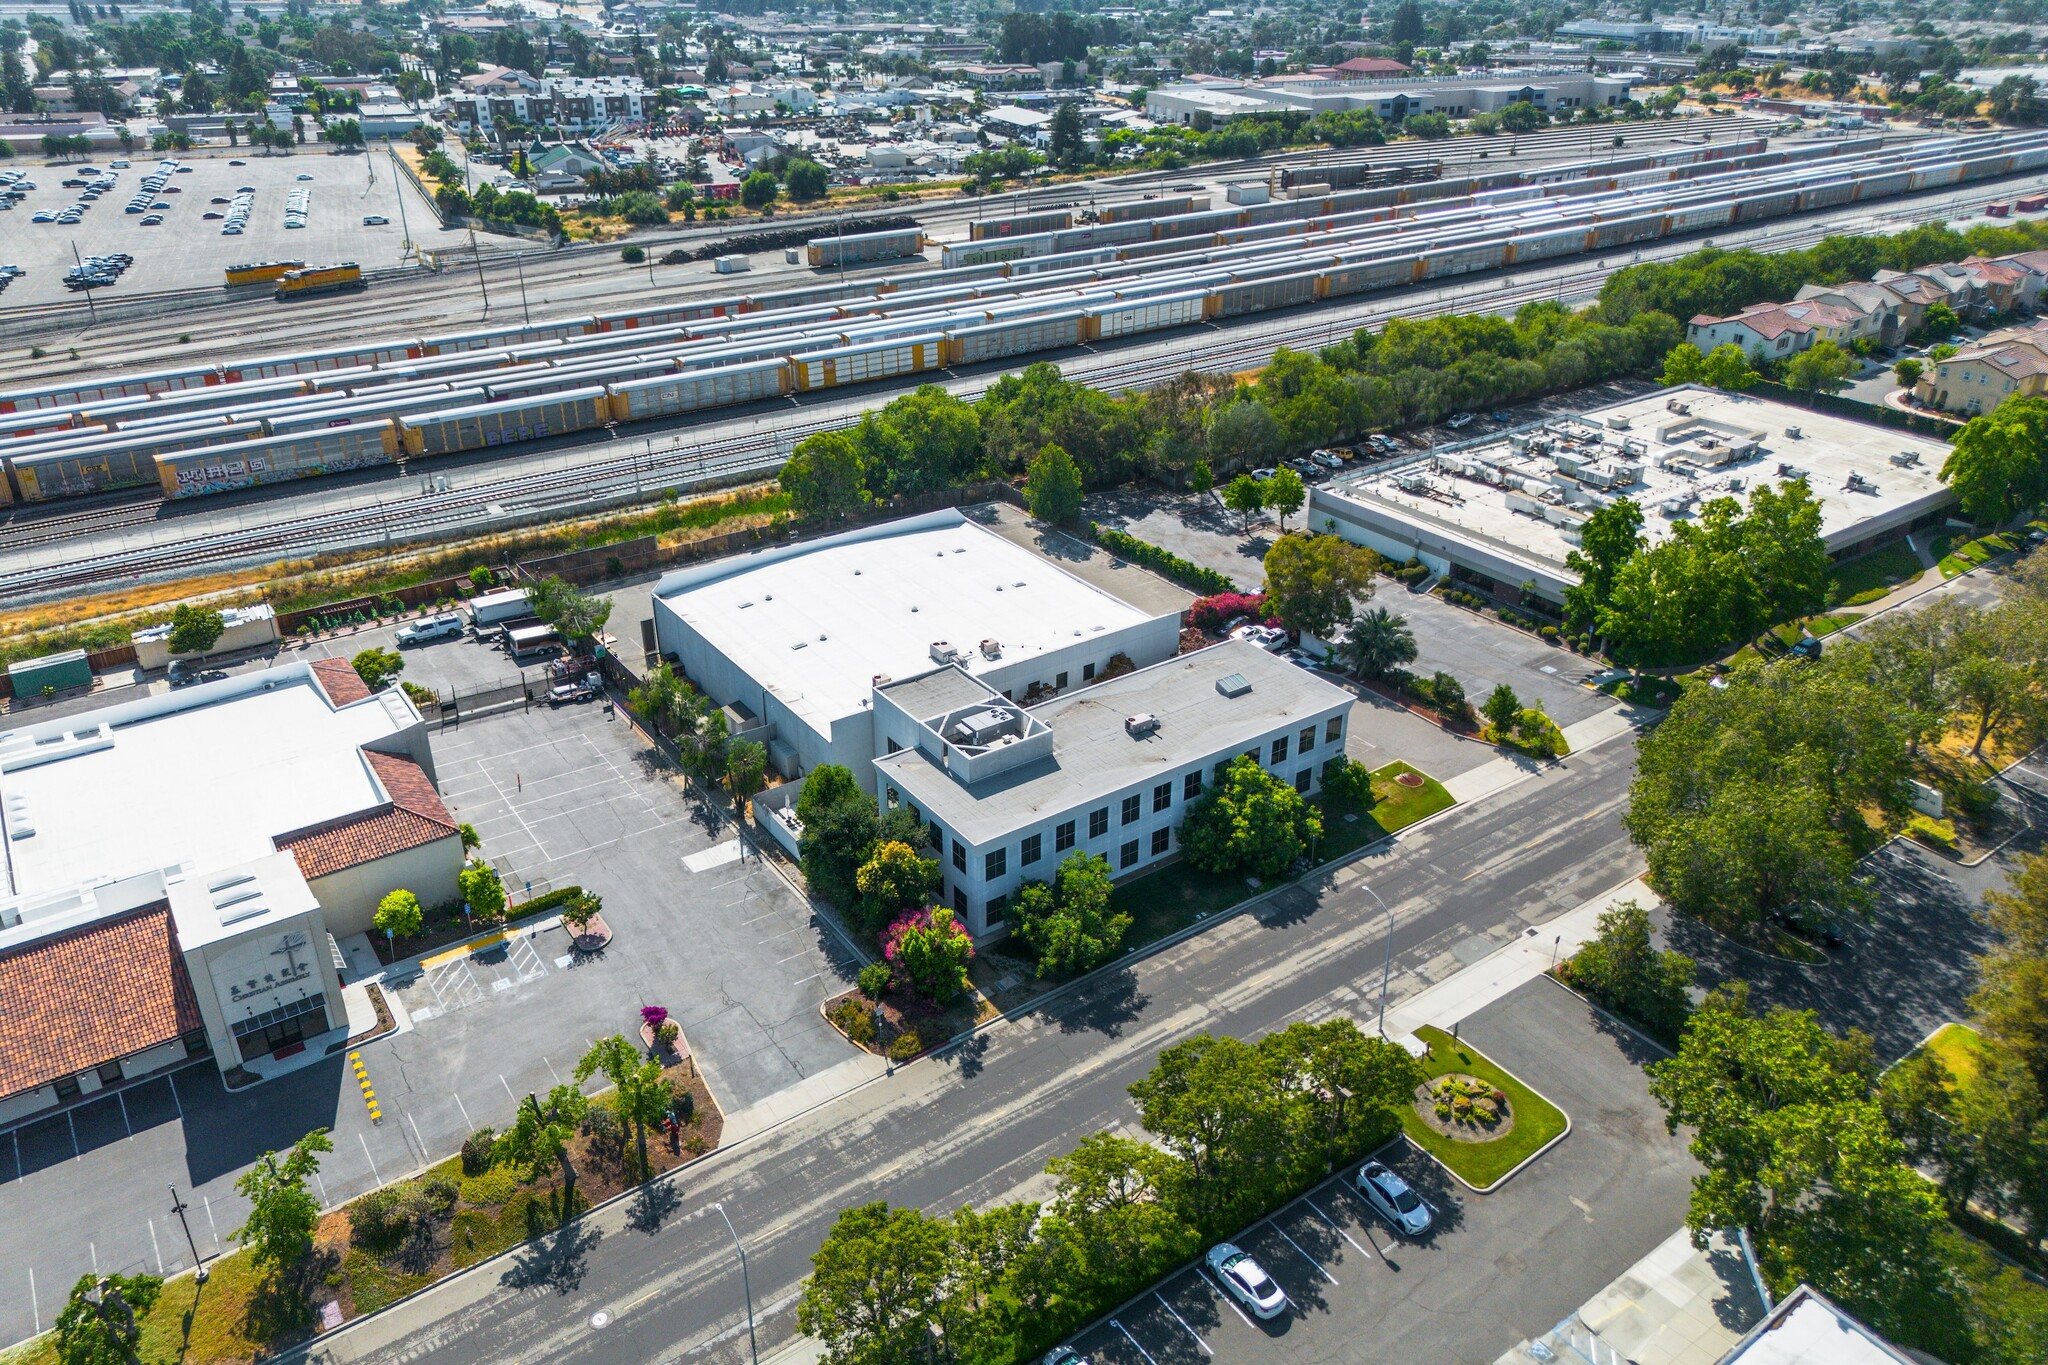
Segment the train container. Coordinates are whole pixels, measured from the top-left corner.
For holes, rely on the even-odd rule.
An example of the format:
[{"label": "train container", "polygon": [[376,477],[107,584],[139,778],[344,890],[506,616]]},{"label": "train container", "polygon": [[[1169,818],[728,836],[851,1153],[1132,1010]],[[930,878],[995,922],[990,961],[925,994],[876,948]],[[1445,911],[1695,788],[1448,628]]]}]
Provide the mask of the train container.
[{"label": "train container", "polygon": [[1053,254],[1053,234],[1039,234],[1033,236],[977,241],[942,247],[941,264],[948,268],[982,266]]},{"label": "train container", "polygon": [[1665,214],[1658,212],[1616,218],[1596,223],[1589,236],[1589,249],[1596,250],[1605,249],[1655,238],[1663,231]]},{"label": "train container", "polygon": [[1937,188],[1957,183],[1961,180],[1963,172],[1962,163],[1953,161],[1915,167],[1909,186],[1909,191],[1914,192],[1931,188]]},{"label": "train container", "polygon": [[1052,233],[1054,253],[1149,240],[1151,236],[1149,223],[1143,220],[1083,227]]},{"label": "train container", "polygon": [[341,292],[358,292],[368,287],[360,266],[352,261],[328,266],[310,266],[287,272],[276,279],[272,297],[281,301]]},{"label": "train container", "polygon": [[741,300],[736,296],[682,302],[660,307],[610,312],[594,315],[590,321],[598,332],[608,332],[672,326],[711,317],[724,316],[739,309]]},{"label": "train container", "polygon": [[540,323],[437,335],[420,339],[416,344],[416,358],[455,356],[465,352],[508,349],[587,336],[598,330],[594,317],[583,316]]},{"label": "train container", "polygon": [[1323,296],[1328,297],[1395,287],[1413,283],[1421,258],[1410,255],[1402,255],[1344,264],[1324,274]]},{"label": "train container", "polygon": [[1664,231],[1669,234],[1678,234],[1726,227],[1733,219],[1733,204],[1728,202],[1679,207],[1667,214]]},{"label": "train container", "polygon": [[676,357],[679,370],[686,372],[698,372],[766,359],[783,357],[798,349],[814,349],[817,345],[829,343],[775,339],[751,341],[713,348]]},{"label": "train container", "polygon": [[1182,293],[1099,306],[1087,311],[1086,334],[1089,339],[1104,339],[1178,327],[1202,321],[1206,310],[1206,293],[1190,291]]},{"label": "train container", "polygon": [[412,342],[399,342],[382,345],[354,346],[267,356],[229,364],[223,367],[228,383],[296,375],[310,375],[330,371],[401,362],[411,357]]},{"label": "train container", "polygon": [[1798,201],[1799,192],[1795,189],[1740,197],[1735,200],[1735,221],[1739,223],[1755,221],[1784,215],[1793,211]]},{"label": "train container", "polygon": [[72,431],[0,442],[0,456],[13,459],[30,455],[101,452],[125,449],[169,450],[239,440],[263,434],[259,423],[252,419],[232,421],[225,415],[188,417],[147,430],[94,432]]},{"label": "train container", "polygon": [[2038,194],[2018,197],[2015,201],[2015,207],[2022,212],[2038,212],[2048,209],[2048,194]]},{"label": "train container", "polygon": [[400,448],[395,426],[388,419],[297,433],[208,450],[165,454],[156,459],[157,481],[165,497],[173,500],[392,464]]},{"label": "train container", "polygon": [[979,241],[1027,236],[1061,231],[1073,227],[1073,214],[1066,209],[1021,215],[1007,218],[976,220],[970,224],[970,240]]},{"label": "train container", "polygon": [[1986,217],[2001,218],[2009,217],[2012,210],[2011,204],[2004,202],[1994,202],[1986,205],[1984,211]]},{"label": "train container", "polygon": [[1278,308],[1292,307],[1312,301],[1316,295],[1318,272],[1305,272],[1218,287],[1208,297],[1208,317],[1230,317]]},{"label": "train container", "polygon": [[224,270],[224,288],[234,288],[258,284],[273,284],[289,271],[305,268],[306,262],[294,259],[229,266]]},{"label": "train container", "polygon": [[607,397],[601,385],[509,402],[481,404],[400,418],[399,425],[402,445],[408,455],[437,455],[546,438],[600,426],[608,420]]},{"label": "train container", "polygon": [[1911,186],[1913,171],[1909,168],[1898,168],[1856,178],[1855,197],[1857,201],[1867,201],[1889,197],[1908,192]]},{"label": "train container", "polygon": [[37,436],[68,434],[103,433],[113,429],[113,424],[79,420],[85,409],[52,409],[42,413],[28,412],[0,416],[0,445],[9,440]]},{"label": "train container", "polygon": [[296,376],[254,383],[212,386],[145,398],[114,399],[77,410],[80,420],[120,427],[131,421],[159,417],[182,412],[197,412],[230,407],[237,404],[276,400],[304,394],[309,391],[307,381]]},{"label": "train container", "polygon": [[675,374],[632,379],[606,385],[612,420],[626,422],[665,418],[716,407],[739,405],[778,397],[788,392],[792,384],[791,365],[784,360],[768,360]]},{"label": "train container", "polygon": [[155,395],[222,383],[224,378],[221,366],[209,365],[85,381],[74,380],[45,386],[22,388],[0,393],[0,412],[60,407],[73,407],[109,399]]},{"label": "train container", "polygon": [[1165,217],[1149,220],[1154,239],[1210,234],[1226,229],[1245,225],[1253,220],[1246,217],[1244,209],[1225,209]]},{"label": "train container", "polygon": [[1212,205],[1209,196],[1183,196],[1149,198],[1106,205],[1097,210],[1097,221],[1104,224],[1205,211]]},{"label": "train container", "polygon": [[2048,164],[2048,145],[2015,149],[2011,155],[2011,169],[2015,172],[2036,169]]},{"label": "train container", "polygon": [[128,487],[146,486],[156,483],[156,462],[160,457],[240,447],[263,435],[258,423],[213,426],[203,433],[193,432],[142,440],[125,439],[11,455],[6,462],[14,471],[23,502],[42,502]]},{"label": "train container", "polygon": [[810,240],[807,244],[808,263],[813,269],[881,261],[916,255],[922,250],[924,241],[921,228],[826,236]]},{"label": "train container", "polygon": [[1103,248],[1092,251],[1066,253],[1056,256],[1031,258],[1010,262],[1011,276],[1020,277],[1049,273],[1061,270],[1114,263],[1119,258],[1116,248]]},{"label": "train container", "polygon": [[2013,170],[2011,153],[2000,154],[1966,159],[1960,163],[1960,180],[1969,181],[2001,177]]},{"label": "train container", "polygon": [[1841,205],[1853,201],[1857,187],[1853,180],[1845,178],[1811,186],[1800,192],[1797,202],[1797,209],[1802,212]]},{"label": "train container", "polygon": [[1085,320],[1082,310],[1072,309],[1053,313],[1008,319],[947,330],[947,360],[950,365],[962,365],[1020,355],[1057,350],[1076,345],[1083,339]]},{"label": "train container", "polygon": [[1430,251],[1424,255],[1418,278],[1431,279],[1498,268],[1507,263],[1507,243],[1500,241],[1470,245]]},{"label": "train container", "polygon": [[833,279],[808,285],[802,288],[766,292],[747,296],[741,302],[741,315],[772,312],[783,309],[807,307],[873,296],[886,291],[886,281]]},{"label": "train container", "polygon": [[797,390],[804,391],[843,386],[872,380],[937,369],[944,364],[944,335],[934,333],[810,349],[790,355]]},{"label": "train container", "polygon": [[483,386],[441,390],[437,393],[358,400],[264,417],[263,425],[270,436],[284,435],[468,406],[490,401]]}]

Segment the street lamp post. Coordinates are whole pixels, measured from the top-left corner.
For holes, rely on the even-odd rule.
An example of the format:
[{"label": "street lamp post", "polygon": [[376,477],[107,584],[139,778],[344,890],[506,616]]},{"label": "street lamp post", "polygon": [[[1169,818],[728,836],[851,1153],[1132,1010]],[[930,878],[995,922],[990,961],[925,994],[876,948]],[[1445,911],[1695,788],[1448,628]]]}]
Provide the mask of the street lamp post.
[{"label": "street lamp post", "polygon": [[754,1365],[759,1365],[758,1347],[755,1337],[754,1318],[747,1258],[744,1247],[722,1203],[715,1203],[711,1206],[717,1210],[725,1221],[740,1258],[747,1310],[750,1352]]},{"label": "street lamp post", "polygon": [[178,1216],[194,1260],[196,1281],[203,1284],[207,1281],[209,1274],[208,1270],[201,1260],[185,1216],[188,1206],[179,1198],[174,1184],[168,1186],[173,1200],[172,1211]]},{"label": "street lamp post", "polygon": [[1393,950],[1393,934],[1394,920],[1393,911],[1370,885],[1366,883],[1366,889],[1387,914],[1387,943],[1383,975],[1381,999],[1379,1009],[1379,1032],[1382,1038],[1386,1038],[1385,1017],[1390,983],[1391,965]]}]

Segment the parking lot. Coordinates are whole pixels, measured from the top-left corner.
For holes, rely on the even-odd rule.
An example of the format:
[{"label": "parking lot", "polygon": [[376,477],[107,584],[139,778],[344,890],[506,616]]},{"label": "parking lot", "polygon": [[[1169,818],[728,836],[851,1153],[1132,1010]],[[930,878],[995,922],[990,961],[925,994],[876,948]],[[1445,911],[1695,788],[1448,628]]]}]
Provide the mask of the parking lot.
[{"label": "parking lot", "polygon": [[1558,985],[1538,979],[1462,1022],[1460,1034],[1565,1109],[1575,1126],[1564,1140],[1493,1194],[1475,1195],[1402,1140],[1379,1154],[1434,1206],[1437,1226],[1420,1240],[1397,1239],[1354,1189],[1353,1165],[1229,1240],[1252,1255],[1284,1291],[1289,1302],[1277,1318],[1261,1323],[1226,1294],[1202,1266],[1165,1279],[1071,1342],[1094,1365],[1194,1365],[1198,1362],[1322,1362],[1363,1358],[1480,1364],[1557,1323],[1670,1234],[1683,1219],[1693,1170],[1683,1139],[1666,1133],[1641,1071],[1648,1050]]},{"label": "parking lot", "polygon": [[247,1207],[231,1187],[248,1164],[317,1127],[331,1128],[334,1151],[323,1158],[317,1185],[325,1204],[339,1202],[451,1154],[475,1127],[504,1125],[519,1097],[565,1081],[592,1039],[637,1028],[641,1006],[660,1003],[680,1022],[712,1091],[730,1115],[855,1055],[819,1016],[819,1003],[846,988],[850,952],[776,873],[739,849],[730,824],[709,818],[664,771],[644,762],[645,745],[625,719],[591,704],[486,716],[434,735],[437,775],[451,812],[483,833],[483,852],[504,869],[515,896],[575,882],[600,895],[614,940],[601,954],[577,957],[558,923],[472,953],[428,956],[384,979],[405,1020],[401,1032],[360,1048],[383,1113],[371,1121],[341,1050],[262,1085],[228,1093],[211,1062],[187,1068],[0,1135],[0,1342],[47,1327],[73,1280],[93,1270],[173,1272],[192,1259],[169,1205],[168,1182],[183,1193],[201,1254],[229,1250]]},{"label": "parking lot", "polygon": [[[147,291],[221,286],[227,265],[296,258],[320,265],[354,260],[367,270],[400,265],[403,247],[399,183],[388,158],[379,152],[343,157],[303,148],[291,155],[260,155],[246,149],[232,154],[135,152],[73,164],[16,164],[36,186],[13,209],[0,214],[0,262],[25,269],[0,298],[0,308],[70,299],[61,279],[79,256],[130,252],[136,262],[104,296],[118,297]],[[128,159],[113,188],[91,204],[76,225],[32,221],[37,213],[63,210],[79,201],[80,190],[62,187],[84,165],[106,172],[110,159]],[[157,202],[167,203],[160,226],[141,226],[142,215],[123,211],[143,179],[166,156],[191,169],[171,176]],[[211,201],[232,198],[243,185],[256,190],[245,232],[235,237],[220,234],[225,219],[207,220],[206,213],[227,213],[232,205]],[[403,219],[415,235],[430,241],[440,230],[426,202],[406,183]],[[311,192],[307,226],[296,230],[284,227],[286,199],[296,189]],[[390,219],[387,226],[366,226],[362,220],[376,215]]]}]

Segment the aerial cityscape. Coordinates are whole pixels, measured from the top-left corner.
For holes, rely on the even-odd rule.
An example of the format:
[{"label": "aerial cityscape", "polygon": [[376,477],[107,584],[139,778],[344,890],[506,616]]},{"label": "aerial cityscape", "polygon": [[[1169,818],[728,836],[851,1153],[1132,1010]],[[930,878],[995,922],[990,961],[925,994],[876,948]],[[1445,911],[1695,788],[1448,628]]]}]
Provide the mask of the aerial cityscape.
[{"label": "aerial cityscape", "polygon": [[1339,1365],[2048,1365],[2048,5],[1836,0],[1821,5],[1094,0],[340,1],[0,0],[0,1365]]}]

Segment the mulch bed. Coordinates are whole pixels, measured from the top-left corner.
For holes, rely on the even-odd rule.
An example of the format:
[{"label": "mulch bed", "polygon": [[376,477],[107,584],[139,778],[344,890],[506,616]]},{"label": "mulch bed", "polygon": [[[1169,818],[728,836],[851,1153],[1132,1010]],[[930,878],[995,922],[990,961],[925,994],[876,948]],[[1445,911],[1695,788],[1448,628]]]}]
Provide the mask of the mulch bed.
[{"label": "mulch bed", "polygon": [[855,1042],[834,1016],[835,1009],[849,1000],[869,1004],[856,988],[826,1000],[821,1008],[828,1022],[857,1047],[877,1056],[887,1056],[892,1043],[907,1031],[915,1030],[921,1045],[915,1053],[895,1058],[901,1062],[930,1052],[972,1029],[979,1021],[983,1002],[973,991],[965,992],[951,1005],[940,1010],[892,992],[873,1005],[877,1027],[876,1037],[866,1042]]},{"label": "mulch bed", "polygon": [[1440,1118],[1435,1111],[1436,1100],[1433,1092],[1436,1086],[1447,1080],[1491,1086],[1479,1078],[1463,1073],[1448,1073],[1431,1078],[1414,1089],[1413,1109],[1422,1122],[1432,1130],[1454,1141],[1470,1143],[1485,1143],[1501,1138],[1512,1132],[1516,1122],[1512,1110],[1504,1107],[1498,1121],[1490,1126],[1477,1123],[1460,1123]]}]

